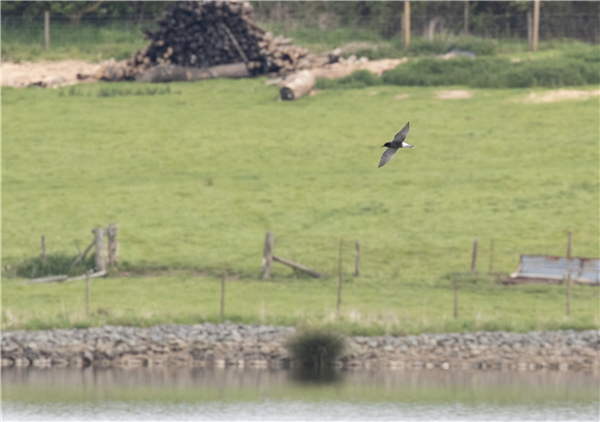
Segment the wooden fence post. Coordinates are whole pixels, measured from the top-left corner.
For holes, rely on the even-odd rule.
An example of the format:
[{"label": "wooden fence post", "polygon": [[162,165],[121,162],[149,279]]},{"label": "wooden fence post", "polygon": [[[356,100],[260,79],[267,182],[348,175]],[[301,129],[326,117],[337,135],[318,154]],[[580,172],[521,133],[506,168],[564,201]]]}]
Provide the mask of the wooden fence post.
[{"label": "wooden fence post", "polygon": [[228,272],[224,269],[223,271],[221,283],[221,292],[220,315],[222,321],[224,319],[225,301],[225,285],[227,273]]},{"label": "wooden fence post", "polygon": [[105,229],[101,227],[99,228],[95,228],[93,231],[95,238],[95,247],[96,271],[106,271],[106,265],[105,254],[104,241],[103,241]]},{"label": "wooden fence post", "polygon": [[534,7],[533,26],[532,47],[532,51],[535,52],[538,50],[539,31],[540,11],[540,0],[534,0]]},{"label": "wooden fence post", "polygon": [[44,14],[44,18],[45,26],[44,30],[45,36],[45,45],[46,51],[49,51],[50,47],[50,11],[45,11]]},{"label": "wooden fence post", "polygon": [[112,266],[116,264],[118,260],[117,249],[117,245],[116,238],[118,230],[118,225],[114,223],[110,223],[107,229],[108,245],[108,265]]},{"label": "wooden fence post", "polygon": [[410,29],[410,1],[404,1],[404,7],[403,34],[403,45],[404,49],[408,48],[410,44],[410,34],[411,36]]},{"label": "wooden fence post", "polygon": [[343,282],[342,267],[342,248],[343,242],[340,238],[339,253],[338,263],[339,281],[338,287],[337,306],[337,315],[339,318],[341,302],[342,286]]},{"label": "wooden fence post", "polygon": [[570,318],[570,309],[571,297],[572,279],[571,274],[569,271],[567,274],[567,285],[566,306],[566,316]]},{"label": "wooden fence post", "polygon": [[471,272],[474,273],[476,268],[477,253],[478,245],[478,240],[479,239],[475,238],[473,244],[472,259],[471,268]]},{"label": "wooden fence post", "polygon": [[262,264],[261,273],[261,278],[265,279],[269,279],[271,275],[271,265],[273,257],[273,252],[274,236],[272,232],[266,232]]},{"label": "wooden fence post", "polygon": [[89,307],[90,295],[91,283],[90,270],[86,271],[86,291],[85,304],[86,316],[89,316]]},{"label": "wooden fence post", "polygon": [[464,29],[463,31],[464,35],[468,35],[469,33],[469,1],[465,1],[464,4]]},{"label": "wooden fence post", "polygon": [[571,257],[572,236],[572,230],[570,229],[568,233],[567,253],[567,259],[570,259]]},{"label": "wooden fence post", "polygon": [[359,276],[360,272],[360,244],[358,238],[356,241],[356,245],[355,264],[355,271],[354,276],[357,277]]},{"label": "wooden fence post", "polygon": [[458,296],[457,292],[458,288],[457,279],[457,275],[456,272],[453,276],[453,280],[454,300],[454,310],[453,314],[455,319],[458,317]]},{"label": "wooden fence post", "polygon": [[493,259],[494,245],[494,241],[495,240],[491,239],[490,254],[490,261],[488,274],[489,272],[491,275],[493,268]]},{"label": "wooden fence post", "polygon": [[45,237],[43,234],[41,237],[41,244],[42,256],[43,264],[46,264],[47,262],[47,258],[45,241]]}]

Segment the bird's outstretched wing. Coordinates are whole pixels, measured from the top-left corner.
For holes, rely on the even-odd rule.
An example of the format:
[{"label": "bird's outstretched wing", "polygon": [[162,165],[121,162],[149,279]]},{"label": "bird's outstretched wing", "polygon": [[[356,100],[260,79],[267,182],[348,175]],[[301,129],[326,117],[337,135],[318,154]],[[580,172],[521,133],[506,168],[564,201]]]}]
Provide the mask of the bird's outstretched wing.
[{"label": "bird's outstretched wing", "polygon": [[387,148],[382,155],[378,168],[382,167],[390,161],[396,152],[397,152],[398,148]]},{"label": "bird's outstretched wing", "polygon": [[409,121],[395,136],[393,140],[393,142],[399,141],[400,142],[404,141],[409,131]]}]

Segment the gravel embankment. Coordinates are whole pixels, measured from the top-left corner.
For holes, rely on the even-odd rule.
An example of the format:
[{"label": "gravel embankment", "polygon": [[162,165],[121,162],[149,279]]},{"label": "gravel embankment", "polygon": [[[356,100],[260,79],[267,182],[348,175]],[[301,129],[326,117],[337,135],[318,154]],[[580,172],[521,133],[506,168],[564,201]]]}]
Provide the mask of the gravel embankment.
[{"label": "gravel embankment", "polygon": [[[287,338],[295,333],[295,328],[206,323],[197,325],[173,325],[142,328],[108,326],[85,329],[57,329],[49,331],[15,331],[2,333],[1,354],[3,367],[32,365],[38,367],[63,366],[212,366],[221,367],[228,366],[279,367],[291,364],[285,344]],[[525,334],[502,332],[489,332],[434,334],[400,337],[385,336],[369,337],[347,337],[344,355],[336,362],[343,367],[382,367],[402,369],[435,369],[577,370],[598,371],[600,344],[599,332],[594,330],[579,332],[578,331],[532,332]]]}]

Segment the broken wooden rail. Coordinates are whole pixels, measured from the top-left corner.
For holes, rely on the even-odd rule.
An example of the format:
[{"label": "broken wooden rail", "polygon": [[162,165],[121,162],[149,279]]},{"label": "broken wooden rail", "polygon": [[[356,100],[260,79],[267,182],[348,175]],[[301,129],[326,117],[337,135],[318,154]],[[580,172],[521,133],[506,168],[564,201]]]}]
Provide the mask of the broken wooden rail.
[{"label": "broken wooden rail", "polygon": [[[61,275],[44,277],[32,279],[29,279],[27,283],[32,284],[54,283],[61,282],[68,282],[86,279],[87,275],[83,273],[83,275],[72,277],[67,276],[69,275]],[[106,271],[100,271],[89,274],[91,278],[101,277],[106,275]]]},{"label": "broken wooden rail", "polygon": [[261,278],[266,279],[271,278],[271,265],[272,261],[278,262],[298,270],[305,272],[313,277],[318,278],[325,277],[326,275],[315,270],[309,268],[301,264],[273,255],[274,240],[274,236],[272,232],[266,232],[265,239],[265,243],[263,253],[263,258],[261,268]]}]

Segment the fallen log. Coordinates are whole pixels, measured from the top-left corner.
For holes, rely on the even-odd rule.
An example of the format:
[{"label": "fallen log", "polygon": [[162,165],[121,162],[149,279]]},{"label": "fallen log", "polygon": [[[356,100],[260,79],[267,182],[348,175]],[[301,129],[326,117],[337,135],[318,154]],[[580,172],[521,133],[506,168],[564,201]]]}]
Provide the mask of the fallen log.
[{"label": "fallen log", "polygon": [[291,75],[283,81],[280,91],[281,100],[291,101],[299,98],[304,95],[309,94],[316,82],[316,78],[312,72],[307,70],[303,70]]},{"label": "fallen log", "polygon": [[135,76],[136,82],[150,82],[154,83],[163,82],[186,81],[193,81],[216,78],[232,78],[234,79],[252,76],[251,75],[245,63],[238,63],[215,66],[207,68],[194,68],[175,65],[164,65],[153,67]]},{"label": "fallen log", "polygon": [[272,257],[273,261],[275,261],[288,266],[299,270],[307,273],[313,277],[318,278],[325,277],[325,274],[320,273],[314,270],[308,268],[302,265],[273,255]]}]

